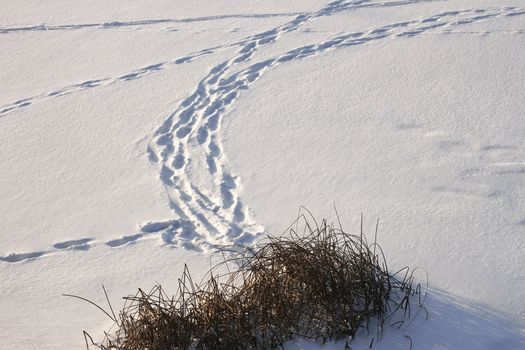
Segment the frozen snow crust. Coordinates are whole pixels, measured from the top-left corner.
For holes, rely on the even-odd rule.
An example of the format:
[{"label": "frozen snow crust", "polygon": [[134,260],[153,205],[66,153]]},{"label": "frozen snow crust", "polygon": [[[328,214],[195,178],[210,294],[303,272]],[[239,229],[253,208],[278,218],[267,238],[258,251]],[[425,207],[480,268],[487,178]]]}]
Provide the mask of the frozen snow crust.
[{"label": "frozen snow crust", "polygon": [[[0,189],[3,229],[0,235],[1,306],[2,340],[12,348],[76,348],[82,342],[79,328],[104,329],[105,323],[91,313],[80,322],[70,322],[83,306],[67,303],[57,296],[64,291],[88,296],[96,294],[102,281],[116,297],[157,280],[167,287],[176,280],[165,261],[198,262],[219,244],[250,244],[266,231],[278,232],[285,228],[301,203],[326,215],[335,201],[346,219],[362,213],[383,220],[385,236],[380,238],[388,259],[398,266],[419,265],[428,269],[434,289],[443,291],[429,296],[429,309],[437,318],[412,324],[411,337],[428,348],[521,348],[523,343],[525,280],[523,276],[525,143],[523,71],[525,9],[521,1],[400,1],[271,2],[250,7],[244,2],[224,1],[219,4],[163,2],[157,6],[74,2],[59,6],[44,2],[7,3],[0,19],[0,44],[5,53],[2,58],[0,108]],[[377,347],[407,346],[403,335],[391,334],[393,340]],[[132,270],[138,277],[112,287],[109,276],[130,276]],[[53,338],[49,329],[62,329],[63,336]],[[30,289],[22,302],[19,291]]]}]

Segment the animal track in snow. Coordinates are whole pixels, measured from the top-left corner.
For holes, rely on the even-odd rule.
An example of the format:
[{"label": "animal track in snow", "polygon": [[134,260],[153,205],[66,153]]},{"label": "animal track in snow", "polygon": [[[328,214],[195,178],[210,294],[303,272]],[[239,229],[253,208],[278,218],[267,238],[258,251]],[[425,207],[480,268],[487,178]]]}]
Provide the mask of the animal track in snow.
[{"label": "animal track in snow", "polygon": [[54,244],[53,247],[57,249],[72,249],[85,250],[89,249],[89,243],[93,240],[90,238],[86,238],[82,239],[66,241]]},{"label": "animal track in snow", "polygon": [[197,251],[202,251],[202,247],[213,248],[212,246],[201,240],[195,234],[195,227],[191,222],[183,220],[166,220],[168,221],[149,222],[139,227],[139,232],[130,235],[108,240],[107,242],[96,241],[91,238],[86,238],[64,241],[53,244],[52,247],[46,250],[22,253],[10,253],[4,256],[0,256],[0,261],[11,263],[16,263],[33,260],[42,257],[66,252],[71,250],[80,251],[86,251],[91,248],[104,246],[110,249],[117,249],[127,245],[136,243],[146,238],[158,238],[162,245],[178,246]]},{"label": "animal track in snow", "polygon": [[[112,249],[142,240],[148,236],[159,236],[163,243],[195,250],[213,248],[216,244],[249,243],[264,230],[255,221],[240,197],[241,180],[229,167],[227,158],[224,154],[220,132],[222,120],[226,111],[239,97],[241,92],[259,79],[265,72],[282,64],[344,48],[352,48],[374,41],[397,38],[403,40],[442,28],[455,27],[511,15],[521,15],[524,11],[514,8],[488,9],[475,9],[440,13],[430,17],[388,24],[361,32],[340,33],[325,41],[292,49],[268,59],[253,62],[247,67],[235,72],[232,68],[253,60],[256,52],[260,47],[273,43],[287,33],[298,30],[305,23],[340,12],[360,8],[373,8],[410,5],[420,2],[416,0],[385,2],[339,0],[331,2],[318,12],[298,15],[292,20],[275,28],[246,38],[234,44],[206,49],[166,62],[156,63],[115,78],[95,79],[63,88],[53,93],[22,100],[0,109],[0,116],[36,101],[78,91],[82,89],[136,80],[144,75],[164,70],[169,65],[182,64],[225,48],[240,47],[236,54],[229,59],[211,68],[194,90],[164,122],[156,131],[147,149],[149,159],[158,169],[172,208],[180,218],[175,220],[147,224],[141,228],[141,232],[107,241],[103,244]],[[199,172],[199,176],[206,177],[208,186],[200,189],[193,180],[192,163],[207,164],[208,173]],[[36,252],[23,254],[12,254],[0,259],[9,262],[17,262],[42,256],[47,252]],[[53,252],[75,247],[74,241],[56,243]],[[464,194],[471,194],[460,189],[436,187],[436,191]],[[90,246],[102,245],[100,242],[84,242]]]},{"label": "animal track in snow", "polygon": [[21,262],[27,260],[31,260],[42,256],[46,253],[42,252],[33,252],[29,253],[13,253],[6,256],[0,256],[0,261],[2,261],[10,263],[14,263]]},{"label": "animal track in snow", "polygon": [[134,242],[142,238],[144,235],[139,233],[139,234],[132,235],[128,236],[124,236],[121,238],[111,240],[107,242],[106,243],[107,246],[113,247],[117,247],[130,243]]},{"label": "animal track in snow", "polygon": [[[364,32],[342,34],[318,44],[295,48],[275,57],[252,63],[249,67],[230,73],[237,64],[252,59],[255,51],[262,46],[277,40],[289,31],[295,30],[305,22],[324,16],[328,16],[341,9],[380,6],[368,1],[357,1],[351,2],[337,1],[328,5],[318,13],[299,16],[292,21],[281,26],[254,36],[245,45],[235,56],[211,68],[209,72],[199,83],[196,89],[163,124],[157,131],[148,148],[149,157],[160,168],[161,178],[167,188],[172,206],[181,217],[194,223],[199,235],[207,242],[213,244],[243,242],[248,241],[262,231],[262,227],[256,224],[243,204],[238,191],[239,180],[229,168],[227,160],[222,151],[222,145],[219,132],[222,119],[229,106],[238,98],[241,91],[246,89],[266,72],[282,63],[317,55],[340,48],[361,45],[371,41],[392,38],[412,37],[440,28],[463,25],[500,17],[507,14],[506,9],[495,9],[485,10],[477,9],[442,13],[427,18],[390,24]],[[189,164],[197,160],[202,164],[207,164],[212,185],[204,191],[192,184],[192,174]],[[445,151],[463,145],[458,141],[445,140],[438,145]],[[411,3],[407,2],[396,2],[397,5]]]},{"label": "animal track in snow", "polygon": [[213,49],[200,50],[192,54],[164,62],[153,64],[148,66],[114,78],[106,77],[108,78],[93,79],[59,88],[56,88],[48,92],[25,98],[9,104],[0,107],[0,118],[10,113],[38,102],[46,101],[51,98],[55,98],[80,92],[87,89],[91,89],[103,86],[106,86],[117,83],[121,83],[139,79],[149,74],[163,70],[169,67],[191,62],[199,58],[228,48],[230,45],[222,47],[217,47]]},{"label": "animal track in snow", "polygon": [[[87,29],[109,29],[132,28],[139,28],[166,24],[185,23],[212,21],[235,19],[255,19],[272,18],[296,16],[302,14],[301,12],[295,12],[291,13],[274,13],[252,14],[237,14],[227,15],[205,16],[189,18],[183,18],[177,19],[171,18],[128,21],[119,21],[92,23],[62,24],[40,24],[14,27],[0,26],[0,34],[27,32],[40,32],[63,31]],[[160,28],[164,30],[174,30],[170,28]]]}]

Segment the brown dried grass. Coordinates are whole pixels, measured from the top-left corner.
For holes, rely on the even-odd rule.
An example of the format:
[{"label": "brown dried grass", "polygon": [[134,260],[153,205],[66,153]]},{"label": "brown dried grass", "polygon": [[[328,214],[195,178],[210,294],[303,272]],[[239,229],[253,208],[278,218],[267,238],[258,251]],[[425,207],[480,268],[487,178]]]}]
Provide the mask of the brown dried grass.
[{"label": "brown dried grass", "polygon": [[136,295],[126,297],[126,305],[114,319],[118,330],[107,336],[102,344],[95,344],[86,332],[86,345],[101,349],[142,350],[205,349],[209,350],[276,349],[297,336],[324,342],[346,340],[349,344],[360,328],[368,330],[373,322],[379,339],[386,323],[400,327],[410,322],[412,299],[417,294],[417,312],[421,311],[424,297],[419,284],[413,287],[413,276],[406,267],[393,275],[389,272],[382,250],[376,243],[368,244],[362,230],[359,235],[350,234],[322,220],[320,224],[302,214],[285,235],[279,237],[269,236],[254,248],[221,247],[222,261],[209,271],[206,278],[199,284],[194,283],[186,265],[175,296],[169,297],[159,285],[148,292],[139,289]]}]

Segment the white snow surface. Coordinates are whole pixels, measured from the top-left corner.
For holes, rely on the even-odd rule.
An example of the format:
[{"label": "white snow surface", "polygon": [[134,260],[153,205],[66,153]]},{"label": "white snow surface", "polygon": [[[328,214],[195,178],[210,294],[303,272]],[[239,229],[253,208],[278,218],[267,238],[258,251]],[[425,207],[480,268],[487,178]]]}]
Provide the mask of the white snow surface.
[{"label": "white snow surface", "polygon": [[[525,0],[426,0],[190,1],[6,1],[0,0],[0,199],[0,347],[8,349],[84,349],[83,329],[96,338],[111,327],[111,321],[91,305],[60,295],[64,293],[80,295],[103,305],[105,301],[100,285],[104,284],[117,309],[121,304],[119,298],[159,283],[172,292],[186,262],[197,280],[208,270],[216,244],[252,244],[267,233],[280,234],[294,220],[301,204],[320,217],[335,221],[334,202],[346,231],[358,232],[361,212],[366,233],[373,234],[377,217],[380,221],[378,239],[393,270],[407,266],[424,268],[429,274],[428,321],[421,312],[406,329],[387,328],[379,342],[375,333],[361,332],[350,345],[357,349],[382,349],[428,349],[525,349],[525,80]],[[321,344],[300,340],[286,345],[286,349],[342,349],[345,344]]]}]

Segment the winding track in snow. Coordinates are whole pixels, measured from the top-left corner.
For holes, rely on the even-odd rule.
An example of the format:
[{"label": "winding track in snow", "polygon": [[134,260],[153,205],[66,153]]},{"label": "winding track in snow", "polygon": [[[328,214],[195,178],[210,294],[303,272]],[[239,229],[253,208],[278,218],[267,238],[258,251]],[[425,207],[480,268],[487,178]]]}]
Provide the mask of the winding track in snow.
[{"label": "winding track in snow", "polygon": [[[49,250],[29,253],[11,254],[0,258],[4,262],[17,262],[68,249],[86,249],[103,244],[110,247],[117,247],[149,237],[161,236],[164,243],[182,246],[188,249],[201,250],[211,248],[216,244],[249,243],[264,229],[254,221],[239,195],[240,178],[233,173],[224,154],[220,134],[220,125],[227,110],[239,97],[242,90],[246,89],[268,71],[286,62],[312,57],[333,50],[352,47],[383,39],[412,37],[440,29],[451,29],[477,22],[509,16],[525,15],[523,9],[511,7],[450,11],[423,18],[389,24],[365,31],[340,34],[318,44],[299,47],[265,60],[253,63],[246,68],[241,67],[252,60],[256,49],[274,42],[287,33],[294,31],[307,22],[343,11],[366,7],[402,6],[422,2],[415,0],[389,2],[355,1],[333,1],[317,12],[299,15],[292,20],[271,30],[249,37],[238,43],[239,49],[235,56],[213,67],[199,83],[193,94],[184,100],[156,131],[148,147],[149,159],[158,169],[173,209],[180,219],[149,224],[141,228],[141,232],[105,242],[97,242],[89,238],[57,243]],[[200,186],[193,180],[195,176],[205,180],[206,186]],[[240,70],[234,71],[240,65]]]},{"label": "winding track in snow", "polygon": [[[293,20],[283,25],[255,36],[232,58],[213,67],[197,88],[164,123],[157,131],[148,148],[150,160],[157,165],[174,209],[181,217],[195,225],[195,236],[191,241],[198,246],[231,243],[248,243],[263,230],[254,222],[238,194],[240,180],[229,168],[227,158],[223,153],[219,130],[222,119],[229,106],[238,98],[240,93],[256,81],[267,71],[285,62],[318,55],[331,50],[364,44],[371,41],[397,37],[412,37],[439,28],[459,26],[504,16],[510,16],[523,13],[515,8],[480,9],[446,12],[421,19],[394,23],[367,31],[342,34],[316,45],[303,46],[266,60],[254,63],[247,68],[231,73],[233,67],[252,58],[256,49],[277,40],[280,36],[293,31],[306,22],[344,10],[363,7],[392,6],[394,3],[374,3],[367,1],[337,1],[329,4],[317,13],[298,16]],[[192,163],[207,166],[210,186],[199,188],[192,179],[193,171]],[[414,3],[414,1],[396,1],[395,5]]]},{"label": "winding track in snow", "polygon": [[[317,13],[291,13],[269,14],[237,15],[227,15],[200,17],[181,19],[157,19],[130,21],[119,21],[95,23],[65,24],[59,25],[39,24],[17,27],[10,27],[0,26],[0,35],[13,33],[26,32],[65,31],[84,29],[111,29],[131,27],[140,28],[144,26],[174,23],[187,23],[203,21],[212,21],[233,18],[255,18],[283,17],[297,16],[292,22],[296,21],[300,17],[311,19],[328,16],[338,12],[360,8],[371,7],[399,6],[422,2],[438,2],[447,0],[408,0],[385,2],[376,2],[369,0],[357,0],[351,1],[339,0],[331,3]],[[116,77],[99,77],[56,88],[46,92],[31,96],[20,98],[13,102],[0,106],[0,119],[10,113],[43,101],[62,96],[112,84],[138,79],[151,73],[160,71],[172,66],[192,62],[199,58],[231,48],[239,47],[244,48],[256,38],[258,34],[253,36],[249,36],[234,43],[206,48],[166,61],[154,63]]]},{"label": "winding track in snow", "polygon": [[0,34],[41,31],[44,32],[71,30],[92,29],[92,28],[99,29],[140,28],[147,26],[152,26],[164,24],[189,23],[198,22],[223,20],[232,19],[258,19],[296,16],[306,14],[302,12],[292,12],[290,13],[278,13],[256,14],[240,14],[224,15],[208,16],[185,18],[178,19],[174,18],[168,18],[152,19],[128,21],[119,21],[88,23],[60,24],[39,24],[24,26],[0,26]]}]

